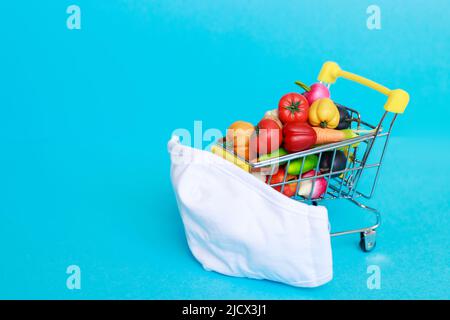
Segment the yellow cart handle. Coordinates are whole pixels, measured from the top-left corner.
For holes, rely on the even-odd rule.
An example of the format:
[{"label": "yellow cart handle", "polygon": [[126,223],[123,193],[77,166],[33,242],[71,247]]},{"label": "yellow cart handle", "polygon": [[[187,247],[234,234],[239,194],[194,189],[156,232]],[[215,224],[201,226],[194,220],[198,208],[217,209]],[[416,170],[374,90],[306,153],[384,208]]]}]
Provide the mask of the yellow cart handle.
[{"label": "yellow cart handle", "polygon": [[331,84],[335,83],[336,79],[340,77],[356,82],[371,88],[389,97],[384,107],[385,110],[390,112],[397,113],[403,113],[407,106],[409,101],[409,94],[405,91],[401,89],[397,89],[391,90],[388,88],[373,81],[355,74],[345,71],[340,68],[337,63],[333,62],[326,62],[322,67],[317,80],[327,83]]}]

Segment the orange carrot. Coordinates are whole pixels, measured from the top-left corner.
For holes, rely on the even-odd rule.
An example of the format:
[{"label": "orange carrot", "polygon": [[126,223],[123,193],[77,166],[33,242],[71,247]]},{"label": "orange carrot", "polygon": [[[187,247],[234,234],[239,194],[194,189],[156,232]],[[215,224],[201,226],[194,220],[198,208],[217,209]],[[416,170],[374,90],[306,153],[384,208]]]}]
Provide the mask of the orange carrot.
[{"label": "orange carrot", "polygon": [[325,128],[316,127],[312,127],[315,131],[317,135],[316,145],[317,144],[322,144],[338,142],[348,139],[350,139],[358,136],[353,130],[349,129],[340,130]]}]

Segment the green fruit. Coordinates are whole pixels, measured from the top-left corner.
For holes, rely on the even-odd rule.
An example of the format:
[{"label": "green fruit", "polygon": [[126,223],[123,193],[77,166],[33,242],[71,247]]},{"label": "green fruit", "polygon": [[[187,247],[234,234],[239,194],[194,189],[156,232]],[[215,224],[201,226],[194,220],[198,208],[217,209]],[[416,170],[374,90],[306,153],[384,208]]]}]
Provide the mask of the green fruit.
[{"label": "green fruit", "polygon": [[303,158],[298,159],[291,161],[289,166],[288,169],[288,174],[293,175],[298,175],[305,172],[312,170],[316,168],[318,162],[318,158],[317,155],[308,155],[310,156],[306,156],[304,163],[302,172],[300,172],[302,166]]},{"label": "green fruit", "polygon": [[283,148],[279,148],[278,150],[271,152],[273,153],[262,155],[262,156],[258,158],[258,162],[260,162],[274,158],[280,157],[288,154],[288,152]]}]

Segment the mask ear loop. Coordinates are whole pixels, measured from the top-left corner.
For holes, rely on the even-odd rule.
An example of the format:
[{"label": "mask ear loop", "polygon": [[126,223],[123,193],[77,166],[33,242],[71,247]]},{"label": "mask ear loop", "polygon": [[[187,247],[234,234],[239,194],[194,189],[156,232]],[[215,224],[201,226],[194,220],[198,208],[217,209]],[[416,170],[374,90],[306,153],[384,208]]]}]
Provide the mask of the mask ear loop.
[{"label": "mask ear loop", "polygon": [[176,146],[180,143],[180,139],[179,136],[175,135],[172,135],[172,136],[168,144],[168,151],[171,152],[175,146]]}]

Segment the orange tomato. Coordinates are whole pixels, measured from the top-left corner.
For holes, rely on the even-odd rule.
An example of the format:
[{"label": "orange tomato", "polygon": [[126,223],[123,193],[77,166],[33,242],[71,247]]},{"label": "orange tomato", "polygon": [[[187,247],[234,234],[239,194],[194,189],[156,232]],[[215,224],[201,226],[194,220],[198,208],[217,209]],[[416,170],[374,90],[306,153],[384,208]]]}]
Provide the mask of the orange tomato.
[{"label": "orange tomato", "polygon": [[247,160],[249,159],[249,142],[251,136],[255,130],[253,124],[243,121],[237,121],[230,125],[230,126],[227,130],[227,135],[226,135],[228,143],[232,143],[234,151],[234,153],[243,158]]}]

